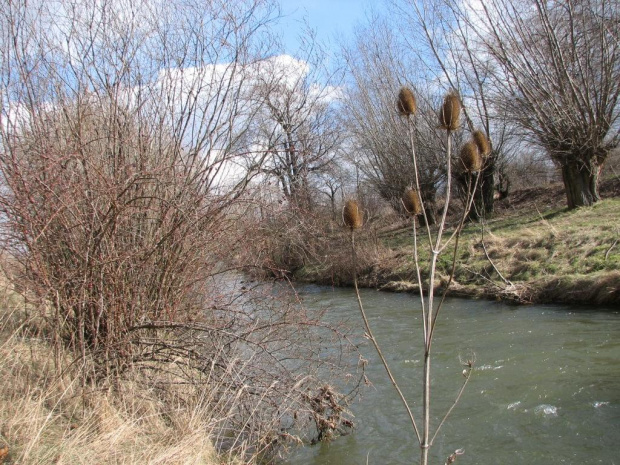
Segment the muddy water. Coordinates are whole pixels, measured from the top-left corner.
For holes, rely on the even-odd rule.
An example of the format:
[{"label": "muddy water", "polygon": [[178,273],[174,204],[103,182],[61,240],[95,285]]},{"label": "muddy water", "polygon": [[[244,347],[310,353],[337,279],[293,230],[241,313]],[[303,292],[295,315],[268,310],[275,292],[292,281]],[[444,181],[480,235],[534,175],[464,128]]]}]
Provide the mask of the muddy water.
[{"label": "muddy water", "polygon": [[[431,454],[433,464],[444,464],[447,457],[458,448],[466,452],[458,458],[456,464],[620,464],[620,314],[618,309],[593,309],[555,306],[516,307],[485,301],[449,300],[440,317],[434,344],[432,404],[433,424],[437,425],[452,402],[463,380],[461,361],[476,356],[475,371],[461,400],[435,441]],[[357,426],[353,433],[330,443],[297,449],[286,463],[315,465],[410,464],[419,462],[419,451],[406,415],[371,346],[366,340],[361,347],[362,355],[369,360],[367,373],[374,386],[364,390],[362,398],[352,408]],[[375,333],[407,398],[419,407],[421,370],[420,319],[417,296],[364,290],[362,295]],[[306,305],[329,307],[331,318],[348,320],[362,329],[352,290],[308,286],[301,289]]]}]

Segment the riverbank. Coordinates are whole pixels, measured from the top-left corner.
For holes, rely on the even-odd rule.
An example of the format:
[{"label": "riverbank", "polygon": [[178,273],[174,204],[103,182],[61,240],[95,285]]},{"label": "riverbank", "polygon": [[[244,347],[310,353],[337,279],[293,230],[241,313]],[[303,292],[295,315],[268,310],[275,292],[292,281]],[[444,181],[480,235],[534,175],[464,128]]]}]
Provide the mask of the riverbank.
[{"label": "riverbank", "polygon": [[208,465],[241,463],[230,457],[223,457],[213,446],[219,419],[216,412],[211,411],[204,393],[193,392],[192,386],[163,382],[156,390],[151,382],[145,382],[145,374],[135,370],[129,372],[120,380],[101,381],[96,387],[79,383],[80,364],[74,362],[75,356],[64,349],[54,348],[50,341],[52,335],[43,321],[5,279],[0,278],[0,444],[0,464],[36,464],[59,463],[71,465],[88,463],[107,464],[197,464]]},{"label": "riverbank", "polygon": [[[555,303],[601,305],[620,304],[620,180],[614,179],[601,184],[602,200],[593,206],[571,210],[565,208],[562,186],[557,185],[514,192],[507,200],[497,203],[496,213],[491,220],[466,225],[460,240],[454,277],[448,295],[508,301],[518,303]],[[358,241],[359,269],[360,286],[395,292],[418,292],[413,256],[412,223],[400,222],[361,233]],[[309,263],[295,272],[294,277],[299,281],[333,285],[352,285],[350,266],[343,266],[349,251],[346,239],[338,241],[340,250],[331,252],[332,260]],[[445,288],[451,268],[453,250],[446,249],[438,263],[438,278],[434,284],[440,289]],[[418,235],[422,252],[420,259],[423,270],[428,260],[428,254],[424,231],[419,228]],[[455,226],[456,214],[450,223]]]}]

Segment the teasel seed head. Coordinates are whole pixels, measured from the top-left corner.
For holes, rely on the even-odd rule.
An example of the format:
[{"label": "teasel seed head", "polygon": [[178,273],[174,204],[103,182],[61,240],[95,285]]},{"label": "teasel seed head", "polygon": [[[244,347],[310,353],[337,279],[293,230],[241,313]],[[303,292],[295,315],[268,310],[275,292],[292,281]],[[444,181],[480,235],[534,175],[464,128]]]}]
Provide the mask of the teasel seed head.
[{"label": "teasel seed head", "polygon": [[482,159],[479,152],[477,145],[474,141],[469,141],[462,146],[460,153],[460,159],[463,169],[468,172],[476,172],[481,170],[482,164]]},{"label": "teasel seed head", "polygon": [[407,188],[402,197],[403,205],[407,214],[413,216],[418,215],[422,212],[420,199],[417,190],[413,188]]},{"label": "teasel seed head", "polygon": [[352,230],[359,229],[362,225],[362,213],[356,200],[347,200],[344,207],[343,212],[343,219],[345,226]]},{"label": "teasel seed head", "polygon": [[439,114],[439,122],[442,129],[453,131],[459,128],[460,124],[459,118],[460,116],[461,107],[458,95],[454,92],[451,92],[445,96],[443,104]]},{"label": "teasel seed head", "polygon": [[411,89],[407,87],[401,87],[398,96],[397,104],[397,108],[400,114],[404,116],[409,116],[415,113],[417,108],[416,104],[416,100],[414,95]]},{"label": "teasel seed head", "polygon": [[475,143],[478,149],[479,153],[482,157],[486,157],[490,154],[492,149],[490,142],[484,133],[480,130],[475,130],[472,135]]}]

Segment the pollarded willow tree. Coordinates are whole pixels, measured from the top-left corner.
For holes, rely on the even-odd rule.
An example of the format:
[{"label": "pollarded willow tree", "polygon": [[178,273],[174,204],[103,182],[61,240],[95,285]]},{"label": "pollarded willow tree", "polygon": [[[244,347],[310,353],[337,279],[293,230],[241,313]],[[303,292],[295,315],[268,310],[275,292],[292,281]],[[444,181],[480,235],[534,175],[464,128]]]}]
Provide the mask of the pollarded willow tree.
[{"label": "pollarded willow tree", "polygon": [[493,87],[495,106],[506,110],[508,116],[532,142],[544,149],[561,171],[569,208],[591,205],[599,199],[598,187],[599,177],[608,154],[620,142],[620,2],[616,0],[571,0],[552,2],[537,0],[518,2],[511,0],[490,0],[477,4],[459,3],[460,17],[471,25],[477,36],[471,43],[475,53],[480,54],[494,64]]}]

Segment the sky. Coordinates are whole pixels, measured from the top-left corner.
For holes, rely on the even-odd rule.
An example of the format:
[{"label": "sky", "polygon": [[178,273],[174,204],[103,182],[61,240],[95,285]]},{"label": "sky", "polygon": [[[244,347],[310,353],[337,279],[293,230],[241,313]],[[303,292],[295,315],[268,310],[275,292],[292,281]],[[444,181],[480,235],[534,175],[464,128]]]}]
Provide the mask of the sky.
[{"label": "sky", "polygon": [[297,48],[298,42],[299,28],[303,28],[305,18],[312,29],[316,31],[318,41],[324,44],[328,49],[337,50],[339,42],[348,40],[352,38],[355,25],[363,21],[367,12],[372,4],[372,0],[281,0],[282,14],[280,29],[283,39],[286,53],[294,53]]}]

